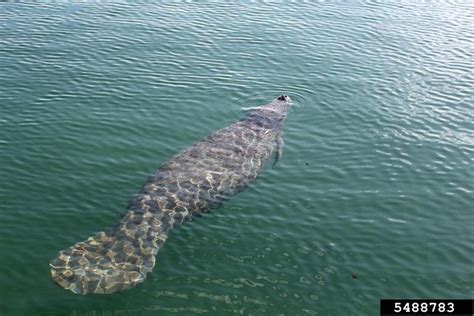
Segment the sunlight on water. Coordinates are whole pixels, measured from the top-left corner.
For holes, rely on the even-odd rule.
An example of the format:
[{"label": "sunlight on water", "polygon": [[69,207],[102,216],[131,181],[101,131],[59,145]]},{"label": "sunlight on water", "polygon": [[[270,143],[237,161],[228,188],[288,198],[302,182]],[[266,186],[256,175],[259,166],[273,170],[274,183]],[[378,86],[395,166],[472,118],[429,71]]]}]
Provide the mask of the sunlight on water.
[{"label": "sunlight on water", "polygon": [[[198,314],[221,315],[379,315],[379,298],[469,298],[474,296],[473,246],[474,138],[474,75],[472,18],[474,9],[468,2],[396,2],[266,4],[254,3],[193,3],[61,2],[37,4],[5,2],[0,5],[0,178],[0,236],[0,315],[39,315]],[[134,289],[109,296],[76,296],[56,286],[50,278],[48,263],[59,251],[115,224],[130,199],[160,164],[199,139],[243,117],[246,109],[264,104],[281,94],[289,94],[294,104],[285,122],[283,155],[275,169],[267,168],[255,183],[220,208],[173,231],[157,258],[157,263],[148,280]]]}]

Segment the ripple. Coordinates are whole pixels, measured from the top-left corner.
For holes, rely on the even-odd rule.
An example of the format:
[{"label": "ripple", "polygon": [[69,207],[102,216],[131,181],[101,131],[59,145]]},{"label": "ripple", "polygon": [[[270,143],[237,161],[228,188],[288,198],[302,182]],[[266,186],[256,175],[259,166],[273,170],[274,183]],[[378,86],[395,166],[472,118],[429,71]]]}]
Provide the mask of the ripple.
[{"label": "ripple", "polygon": [[[303,3],[283,8],[279,3],[209,4],[190,3],[60,2],[41,5],[10,2],[2,3],[0,39],[0,175],[4,180],[0,188],[0,232],[3,237],[0,280],[9,306],[0,305],[0,312],[11,314],[52,314],[68,310],[76,314],[118,314],[160,310],[169,313],[221,314],[301,314],[340,315],[350,310],[356,315],[374,314],[380,297],[464,297],[472,292],[472,211],[474,137],[472,34],[472,5],[461,2],[417,3]],[[174,231],[157,258],[157,266],[148,281],[136,289],[108,297],[71,297],[52,284],[44,265],[61,249],[115,223],[127,203],[153,169],[184,147],[244,116],[242,109],[265,104],[281,94],[288,94],[294,102],[286,121],[284,155],[275,169],[267,168],[255,183],[217,210]]]}]

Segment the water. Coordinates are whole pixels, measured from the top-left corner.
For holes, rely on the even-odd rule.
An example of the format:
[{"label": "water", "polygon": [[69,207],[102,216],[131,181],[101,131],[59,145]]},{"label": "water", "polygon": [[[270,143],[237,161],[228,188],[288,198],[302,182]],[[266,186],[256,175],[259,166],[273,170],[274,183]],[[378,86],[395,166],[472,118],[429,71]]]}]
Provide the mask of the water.
[{"label": "water", "polygon": [[[474,34],[472,30],[473,6],[469,3],[428,2],[424,3],[305,3],[289,5],[271,4],[159,4],[116,2],[48,3],[44,4],[4,3],[0,5],[0,284],[0,315],[101,315],[196,314],[219,315],[378,315],[380,298],[472,298],[474,294],[474,214],[473,210],[474,174]],[[253,185],[217,210],[174,231],[157,258],[157,265],[145,283],[134,289],[108,296],[77,296],[56,286],[50,278],[48,263],[62,249],[116,223],[127,202],[159,164],[188,145],[244,116],[243,108],[264,104],[284,92],[296,102],[286,121],[284,154],[276,169],[267,168]]]}]

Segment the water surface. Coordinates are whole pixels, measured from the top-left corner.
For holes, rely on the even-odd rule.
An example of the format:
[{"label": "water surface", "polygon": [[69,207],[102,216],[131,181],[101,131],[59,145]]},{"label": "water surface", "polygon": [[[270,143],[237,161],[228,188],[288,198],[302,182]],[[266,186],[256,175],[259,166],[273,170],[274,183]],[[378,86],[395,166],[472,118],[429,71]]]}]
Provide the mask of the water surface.
[{"label": "water surface", "polygon": [[[474,41],[472,4],[440,2],[422,4],[377,2],[276,4],[159,4],[116,2],[48,3],[44,4],[4,3],[0,5],[0,279],[0,315],[146,315],[150,314],[267,315],[379,315],[379,298],[472,298],[474,294],[474,215],[473,211],[474,173]],[[295,104],[286,121],[284,154],[276,169],[267,168],[253,185],[217,210],[174,231],[157,258],[157,264],[145,283],[134,289],[108,296],[77,296],[58,287],[50,279],[48,263],[61,250],[115,224],[130,199],[159,164],[193,142],[245,115],[243,108],[264,104],[282,93],[292,96]]]}]

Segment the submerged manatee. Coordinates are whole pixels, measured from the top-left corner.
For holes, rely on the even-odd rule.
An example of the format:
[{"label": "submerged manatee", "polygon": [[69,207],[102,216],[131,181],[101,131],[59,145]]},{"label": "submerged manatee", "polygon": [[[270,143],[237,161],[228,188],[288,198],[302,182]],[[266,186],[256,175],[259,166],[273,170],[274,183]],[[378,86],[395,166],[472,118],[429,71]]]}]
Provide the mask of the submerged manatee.
[{"label": "submerged manatee", "polygon": [[178,226],[191,217],[208,211],[219,206],[222,201],[244,189],[259,173],[269,159],[274,148],[277,147],[276,162],[280,156],[282,143],[281,135],[284,121],[291,101],[288,96],[282,95],[267,105],[252,108],[246,117],[237,122],[214,133],[184,150],[161,165],[154,175],[150,177],[141,190],[130,202],[124,214],[118,224],[107,232],[101,232],[65,250],[60,251],[59,256],[50,263],[52,278],[61,286],[77,294],[102,293],[112,293],[133,287],[144,280],[155,264],[155,256],[166,240],[171,229]]}]

